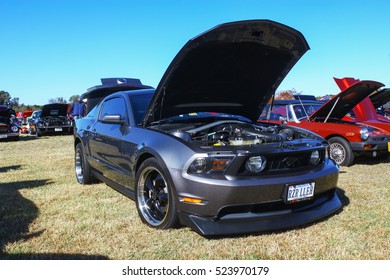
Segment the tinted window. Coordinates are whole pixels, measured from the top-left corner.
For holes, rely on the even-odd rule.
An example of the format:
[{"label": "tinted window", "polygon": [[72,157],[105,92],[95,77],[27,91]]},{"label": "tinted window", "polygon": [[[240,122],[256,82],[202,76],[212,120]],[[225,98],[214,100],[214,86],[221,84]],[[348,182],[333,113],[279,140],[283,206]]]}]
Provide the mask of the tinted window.
[{"label": "tinted window", "polygon": [[152,95],[130,95],[130,100],[135,121],[136,124],[140,124],[142,121],[144,116],[152,97]]},{"label": "tinted window", "polygon": [[286,106],[284,105],[274,105],[271,112],[269,112],[270,106],[271,105],[267,105],[262,112],[259,118],[261,120],[273,120],[280,121],[280,118],[286,118],[287,113],[286,110]]},{"label": "tinted window", "polygon": [[102,108],[99,119],[103,119],[105,115],[118,114],[120,114],[121,115],[123,119],[127,119],[127,115],[126,106],[123,98],[112,98],[114,99],[110,99],[103,103]]}]

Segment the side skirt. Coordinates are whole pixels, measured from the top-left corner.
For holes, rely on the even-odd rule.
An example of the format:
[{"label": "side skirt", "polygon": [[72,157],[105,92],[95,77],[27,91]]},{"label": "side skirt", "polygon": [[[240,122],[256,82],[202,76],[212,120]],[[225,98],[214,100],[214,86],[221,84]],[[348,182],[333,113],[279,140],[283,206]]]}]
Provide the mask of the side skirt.
[{"label": "side skirt", "polygon": [[135,200],[135,192],[126,188],[119,184],[105,177],[100,173],[94,170],[92,170],[93,176],[97,178],[99,180],[105,183],[112,188],[118,192],[129,198],[133,200]]}]

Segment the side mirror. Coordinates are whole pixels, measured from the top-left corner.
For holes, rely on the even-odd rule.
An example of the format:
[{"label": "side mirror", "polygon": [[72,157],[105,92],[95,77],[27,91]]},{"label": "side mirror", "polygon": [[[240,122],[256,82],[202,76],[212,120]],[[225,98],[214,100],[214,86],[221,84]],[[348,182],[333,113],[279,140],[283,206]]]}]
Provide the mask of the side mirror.
[{"label": "side mirror", "polygon": [[123,119],[122,115],[118,114],[107,114],[109,115],[105,115],[101,120],[103,123],[112,124],[118,124],[122,125],[126,123],[127,122]]}]

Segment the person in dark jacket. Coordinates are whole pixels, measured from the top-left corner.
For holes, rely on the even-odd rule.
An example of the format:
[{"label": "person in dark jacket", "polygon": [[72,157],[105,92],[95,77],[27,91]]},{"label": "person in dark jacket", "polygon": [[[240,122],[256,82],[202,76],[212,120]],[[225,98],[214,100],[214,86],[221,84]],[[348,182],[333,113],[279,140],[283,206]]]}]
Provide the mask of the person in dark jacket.
[{"label": "person in dark jacket", "polygon": [[74,120],[77,121],[77,119],[81,118],[85,116],[85,105],[80,98],[78,101],[74,102],[70,109],[68,113],[71,116],[69,117],[73,117]]}]

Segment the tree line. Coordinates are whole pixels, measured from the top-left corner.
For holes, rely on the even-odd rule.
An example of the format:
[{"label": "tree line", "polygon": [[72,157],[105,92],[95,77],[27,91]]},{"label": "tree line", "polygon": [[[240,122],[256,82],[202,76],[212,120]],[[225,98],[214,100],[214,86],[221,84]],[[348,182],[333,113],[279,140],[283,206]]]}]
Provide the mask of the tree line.
[{"label": "tree line", "polygon": [[[28,110],[39,110],[46,104],[38,105],[26,105],[23,103],[19,103],[19,98],[15,97],[13,98],[9,92],[2,90],[0,92],[0,105],[5,105],[11,107],[16,111],[18,112],[22,112]],[[47,103],[63,103],[65,104],[70,102],[70,103],[74,102],[78,100],[80,96],[78,95],[73,95],[67,100],[62,97],[50,98]]]}]

